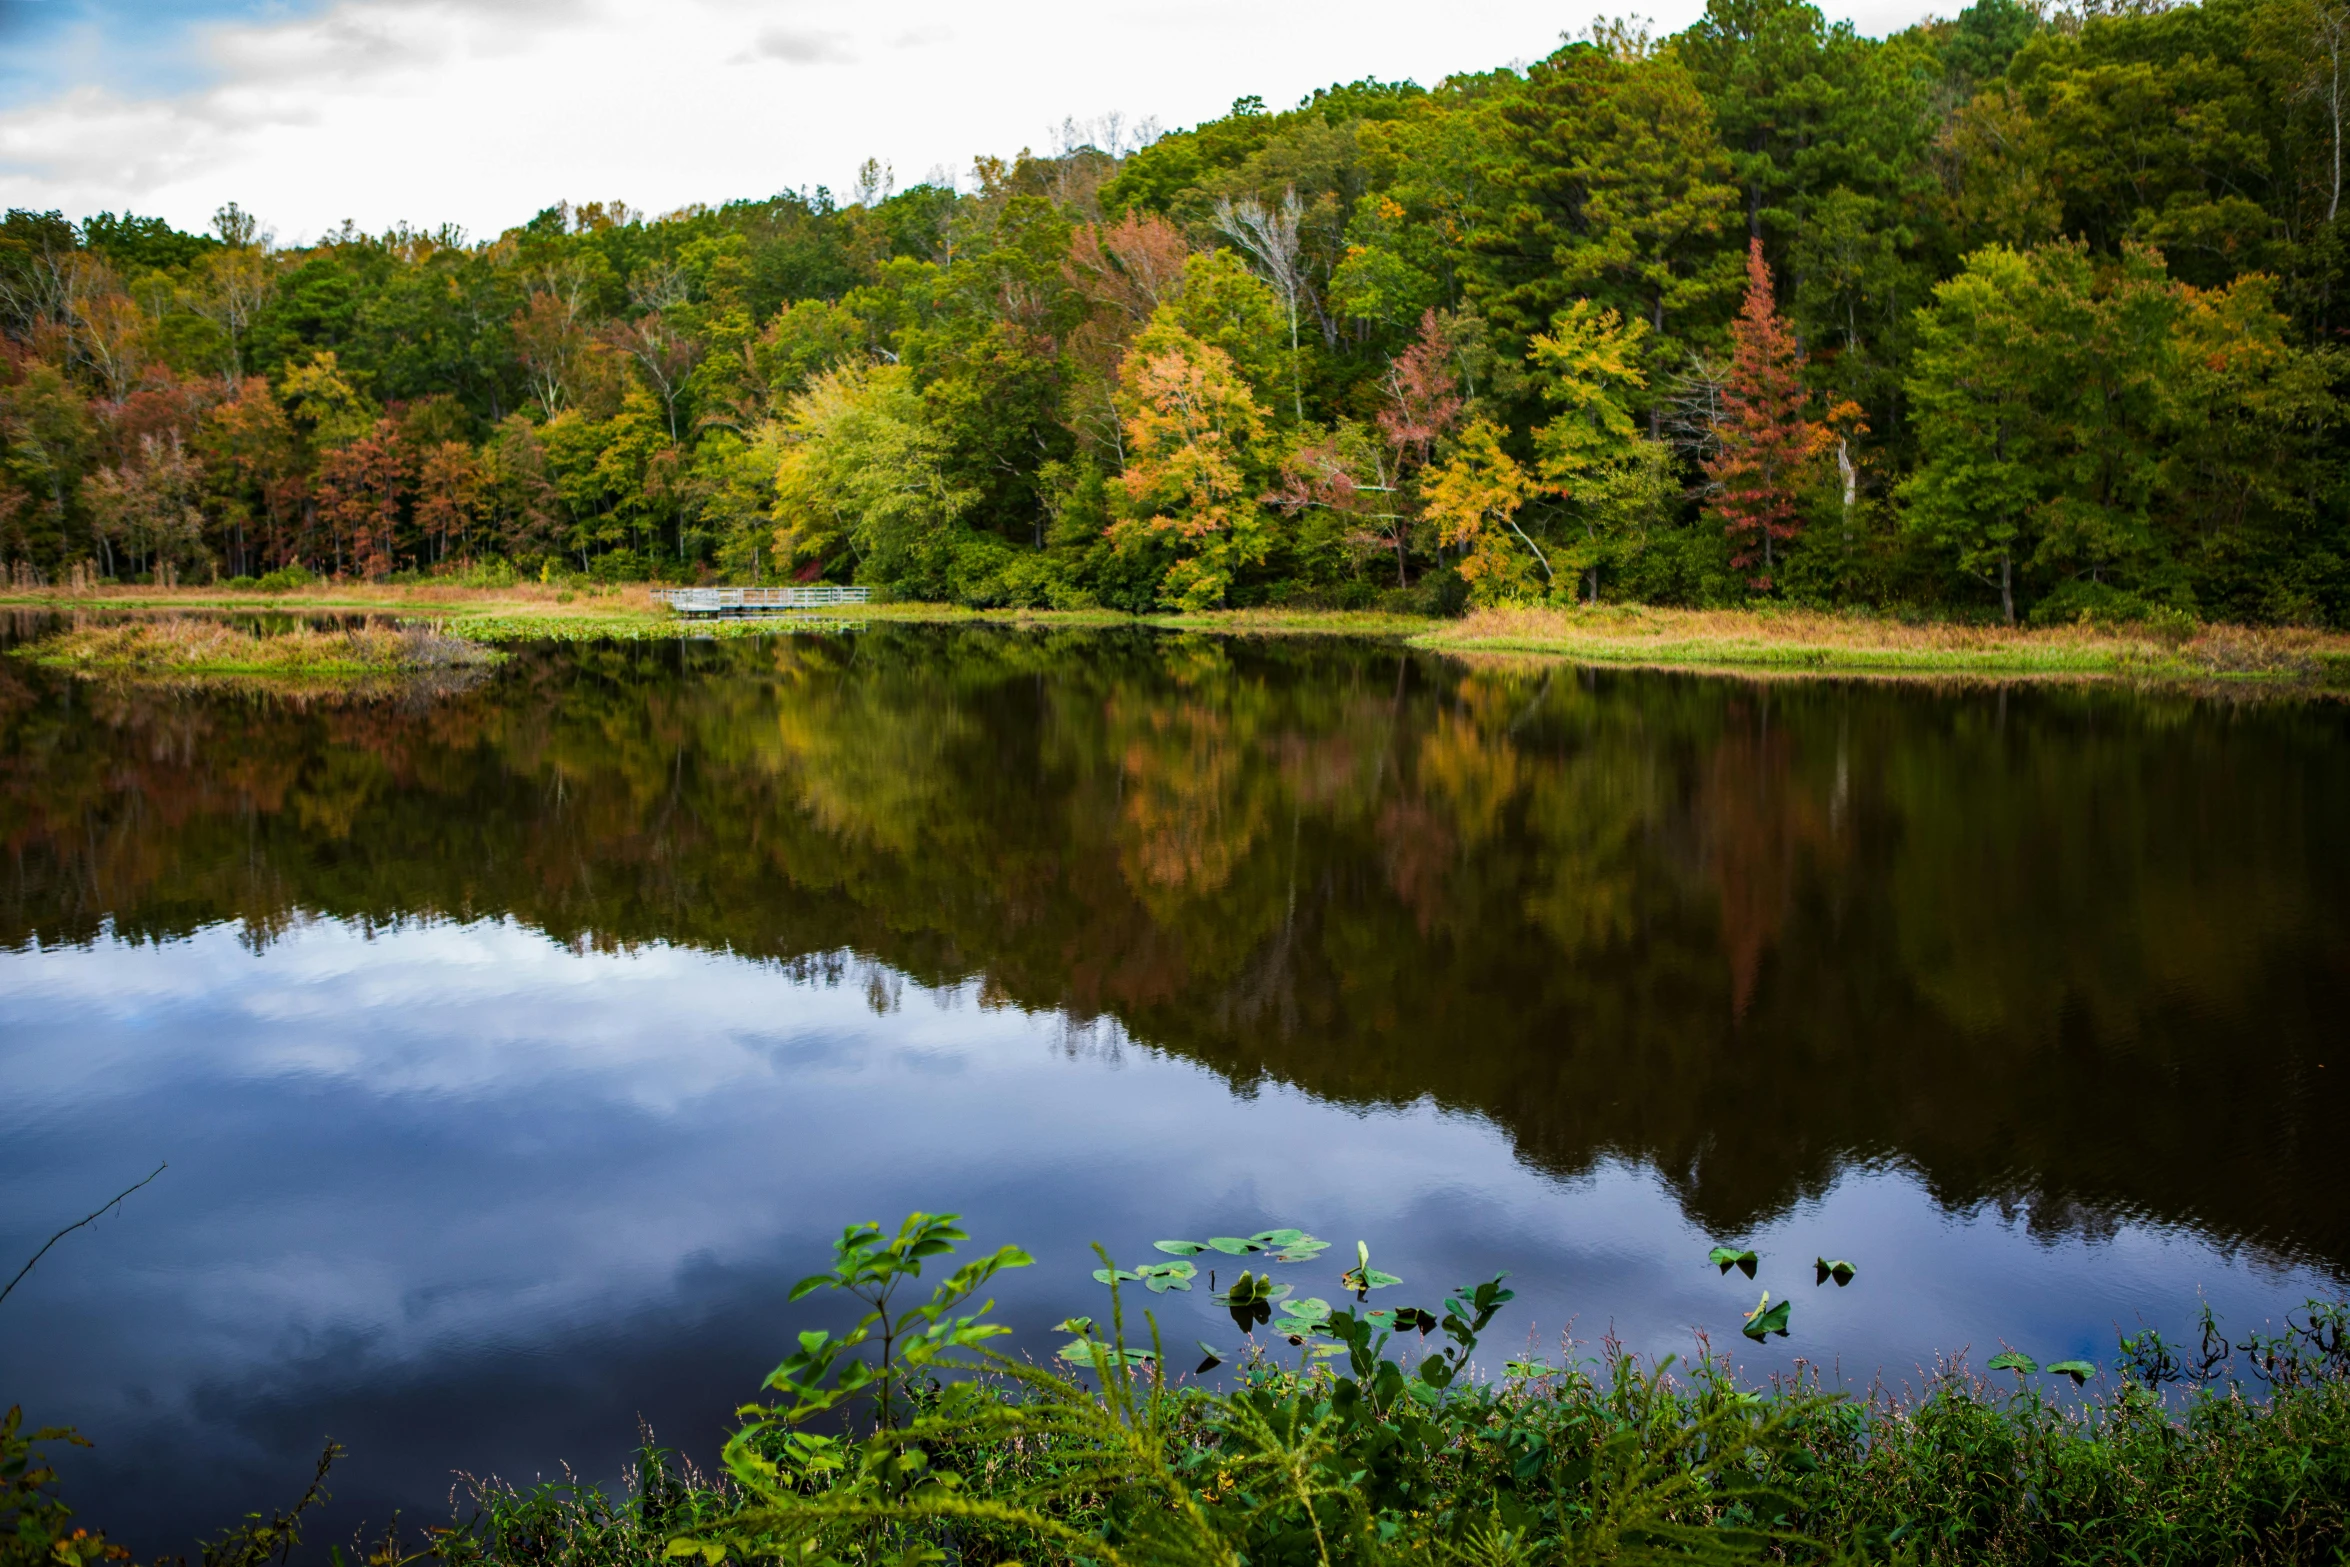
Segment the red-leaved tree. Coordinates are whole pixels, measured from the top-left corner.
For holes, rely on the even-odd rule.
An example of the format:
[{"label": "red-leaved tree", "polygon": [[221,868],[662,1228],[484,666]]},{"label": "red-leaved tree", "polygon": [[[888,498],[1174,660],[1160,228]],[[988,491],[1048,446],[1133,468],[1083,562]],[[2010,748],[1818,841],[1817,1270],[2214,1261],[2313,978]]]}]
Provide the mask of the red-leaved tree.
[{"label": "red-leaved tree", "polygon": [[1719,451],[1705,466],[1717,490],[1709,506],[1736,548],[1731,564],[1743,568],[1759,567],[1749,583],[1762,592],[1771,588],[1777,546],[1795,538],[1802,529],[1798,492],[1806,468],[1833,439],[1824,427],[1806,417],[1807,396],[1801,378],[1803,358],[1775,307],[1771,273],[1758,238],[1750,242],[1747,286],[1741,311],[1732,328],[1734,356],[1723,400]]}]

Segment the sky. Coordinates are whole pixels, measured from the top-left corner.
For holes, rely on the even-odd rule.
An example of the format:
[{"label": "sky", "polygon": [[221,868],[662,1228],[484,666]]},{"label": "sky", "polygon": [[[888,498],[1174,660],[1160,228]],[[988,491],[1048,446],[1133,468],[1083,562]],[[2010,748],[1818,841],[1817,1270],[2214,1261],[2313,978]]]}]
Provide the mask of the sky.
[{"label": "sky", "polygon": [[[1420,81],[1537,58],[1602,14],[1628,9],[1596,0],[1544,6],[1495,0],[1131,0],[1122,6],[1064,0],[895,0],[857,5],[812,0],[0,0],[0,205],[86,214],[130,210],[198,230],[233,199],[289,245],[353,220],[366,230],[453,223],[486,238],[558,201],[621,200],[650,213],[823,185],[846,192],[862,160],[879,158],[903,186],[931,177],[966,178],[975,155],[1055,150],[1064,122],[1189,125],[1252,93],[1277,108],[1328,82],[1372,76]],[[1927,13],[1923,0],[1861,0],[1845,13],[1867,34],[1899,29]],[[1669,32],[1695,17],[1703,0],[1631,8]]]}]

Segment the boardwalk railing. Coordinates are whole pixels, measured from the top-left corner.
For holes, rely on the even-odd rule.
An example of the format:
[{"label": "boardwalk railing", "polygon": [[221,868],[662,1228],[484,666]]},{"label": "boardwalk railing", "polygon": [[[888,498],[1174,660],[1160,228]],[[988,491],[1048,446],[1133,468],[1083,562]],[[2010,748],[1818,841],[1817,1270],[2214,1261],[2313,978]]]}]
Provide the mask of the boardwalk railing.
[{"label": "boardwalk railing", "polygon": [[870,595],[869,587],[824,584],[770,588],[695,588],[654,591],[653,597],[681,615],[701,616],[755,615],[868,603]]}]

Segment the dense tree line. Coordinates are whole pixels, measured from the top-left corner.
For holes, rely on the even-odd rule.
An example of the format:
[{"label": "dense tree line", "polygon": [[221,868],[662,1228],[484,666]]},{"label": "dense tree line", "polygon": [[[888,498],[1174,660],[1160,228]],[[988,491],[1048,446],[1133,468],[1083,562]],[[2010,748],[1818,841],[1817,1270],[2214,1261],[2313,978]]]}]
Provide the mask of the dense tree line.
[{"label": "dense tree line", "polygon": [[2350,490],[2342,466],[2344,8],[2340,0],[2226,0],[2061,13],[1995,0],[1877,41],[1792,0],[1722,0],[1671,39],[1609,24],[1532,65],[1419,85],[1357,81],[1272,113],[1259,104],[1134,148],[1111,132],[976,165],[970,189],[893,189],[872,166],[849,200],[823,190],[647,218],[619,204],[559,205],[490,242],[403,230],[279,249],[233,204],[200,236],[142,217],[10,213],[0,239],[0,552],[19,579],[322,571],[853,578],[913,596],[1056,606],[1634,599],[1711,604],[1767,597],[2045,620],[2171,612],[2253,620],[2350,621]]}]

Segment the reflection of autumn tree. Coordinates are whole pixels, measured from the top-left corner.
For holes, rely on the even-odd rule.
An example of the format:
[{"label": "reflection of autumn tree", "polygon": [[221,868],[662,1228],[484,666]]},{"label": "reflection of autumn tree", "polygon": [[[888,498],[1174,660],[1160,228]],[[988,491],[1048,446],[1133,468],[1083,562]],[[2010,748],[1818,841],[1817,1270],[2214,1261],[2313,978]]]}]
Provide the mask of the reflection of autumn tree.
[{"label": "reflection of autumn tree", "polygon": [[2087,1226],[2137,1212],[2284,1249],[2350,1259],[2350,1217],[2326,1161],[2345,1092],[2314,1067],[2350,994],[2350,939],[2334,889],[2350,874],[2350,758],[2325,715],[2158,706],[2122,693],[1945,694],[1449,664],[1390,647],[882,626],[858,638],[523,651],[486,686],[442,702],[291,703],[75,686],[15,659],[0,666],[0,943],[162,938],[237,919],[257,946],[305,911],[366,920],[502,914],[584,947],[659,940],[819,966],[846,950],[932,983],[979,977],[992,1001],[1115,1015],[1136,1035],[1241,1083],[1272,1077],[1353,1104],[1435,1102],[1493,1119],[1532,1163],[1571,1174],[1608,1155],[1651,1161],[1702,1223],[1733,1229],[1824,1185],[1852,1158],[1906,1160],[1946,1203],[2029,1202],[2037,1224]]},{"label": "reflection of autumn tree", "polygon": [[1743,1020],[1764,959],[1788,918],[1797,891],[1800,853],[1831,846],[1826,809],[1792,774],[1790,742],[1784,730],[1770,731],[1767,692],[1757,708],[1733,707],[1729,724],[1708,759],[1697,805],[1707,869],[1718,893],[1723,946],[1730,973],[1732,1014]]}]

